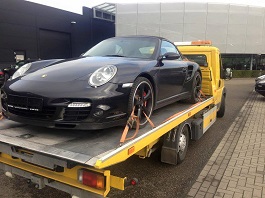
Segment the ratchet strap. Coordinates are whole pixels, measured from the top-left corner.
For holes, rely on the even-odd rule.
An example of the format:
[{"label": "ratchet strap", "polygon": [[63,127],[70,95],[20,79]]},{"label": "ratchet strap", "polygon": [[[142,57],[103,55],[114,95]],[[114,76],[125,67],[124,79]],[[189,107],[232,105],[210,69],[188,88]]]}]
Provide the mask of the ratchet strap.
[{"label": "ratchet strap", "polygon": [[[134,115],[135,107],[136,106],[134,106],[129,118],[128,119],[126,125],[124,129],[120,140],[120,144],[124,143],[124,142],[135,138],[139,131],[140,124],[140,120],[138,116]],[[127,138],[126,138],[129,131],[133,126],[134,123],[136,123],[136,128],[134,133],[131,137]],[[176,117],[184,111],[181,111],[171,116],[164,121],[162,122],[164,123],[173,118]],[[154,124],[148,116],[147,116],[144,111],[143,113],[149,123],[152,127],[153,128],[155,128],[155,126]],[[204,93],[203,93],[201,89],[200,91],[201,96],[199,96],[200,103],[201,101],[202,103],[203,99],[201,99],[206,97]],[[190,107],[191,108],[197,104],[195,104]]]},{"label": "ratchet strap", "polygon": [[[200,101],[202,101],[202,97],[205,98],[206,97],[205,94],[203,93],[202,90],[199,91],[201,95],[201,96],[198,97]],[[203,96],[201,97],[201,96]]]},{"label": "ratchet strap", "polygon": [[[138,116],[134,115],[135,107],[136,106],[134,106],[129,118],[128,119],[126,125],[124,129],[120,140],[120,144],[124,143],[124,142],[135,138],[139,131],[140,125],[140,120]],[[133,126],[134,123],[136,123],[136,128],[134,133],[131,137],[127,138],[126,138],[129,131]],[[143,112],[143,113],[145,116],[147,120],[150,124],[152,127],[153,129],[155,126],[149,117]]]},{"label": "ratchet strap", "polygon": [[153,128],[155,128],[155,126],[153,122],[151,120],[145,113],[144,111],[143,113],[145,116],[147,120],[152,127]]}]

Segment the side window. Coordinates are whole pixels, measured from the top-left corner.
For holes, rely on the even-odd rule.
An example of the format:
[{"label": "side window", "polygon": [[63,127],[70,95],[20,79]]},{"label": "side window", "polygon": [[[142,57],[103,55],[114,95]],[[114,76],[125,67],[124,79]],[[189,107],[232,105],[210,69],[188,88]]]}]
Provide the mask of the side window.
[{"label": "side window", "polygon": [[207,67],[208,65],[207,59],[206,55],[202,54],[184,54],[185,57],[189,60],[195,62],[201,66]]},{"label": "side window", "polygon": [[168,52],[173,52],[179,54],[178,50],[176,49],[175,45],[174,45],[171,43],[167,41],[162,41],[160,53],[160,55],[163,55]]}]

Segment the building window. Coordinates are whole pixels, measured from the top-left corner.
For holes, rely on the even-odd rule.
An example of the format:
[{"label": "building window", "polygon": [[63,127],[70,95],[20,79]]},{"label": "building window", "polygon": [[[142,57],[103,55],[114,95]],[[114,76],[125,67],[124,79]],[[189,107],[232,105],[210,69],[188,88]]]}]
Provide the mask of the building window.
[{"label": "building window", "polygon": [[224,68],[231,68],[235,70],[265,70],[265,54],[222,54],[222,60]]}]

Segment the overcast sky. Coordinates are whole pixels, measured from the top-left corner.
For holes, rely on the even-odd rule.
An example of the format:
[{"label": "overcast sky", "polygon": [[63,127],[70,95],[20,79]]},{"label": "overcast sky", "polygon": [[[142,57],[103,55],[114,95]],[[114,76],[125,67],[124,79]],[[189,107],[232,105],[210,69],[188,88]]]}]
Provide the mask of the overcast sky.
[{"label": "overcast sky", "polygon": [[90,8],[96,5],[107,2],[114,3],[129,3],[158,2],[202,2],[221,3],[225,3],[238,4],[245,5],[260,6],[265,7],[265,0],[206,0],[163,0],[113,0],[65,0],[27,0],[29,1],[61,9],[77,13],[82,14],[82,6],[90,7]]}]

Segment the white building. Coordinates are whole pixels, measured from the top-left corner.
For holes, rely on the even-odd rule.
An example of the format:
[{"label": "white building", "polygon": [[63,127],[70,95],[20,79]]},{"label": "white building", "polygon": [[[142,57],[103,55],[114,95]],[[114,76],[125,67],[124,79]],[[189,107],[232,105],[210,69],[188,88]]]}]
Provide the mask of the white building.
[{"label": "white building", "polygon": [[223,62],[234,69],[265,69],[265,8],[246,5],[207,3],[181,3],[147,3],[125,4],[116,4],[116,36],[133,35],[152,35],[164,37],[172,41],[212,40],[213,44],[219,48],[224,57]]}]

